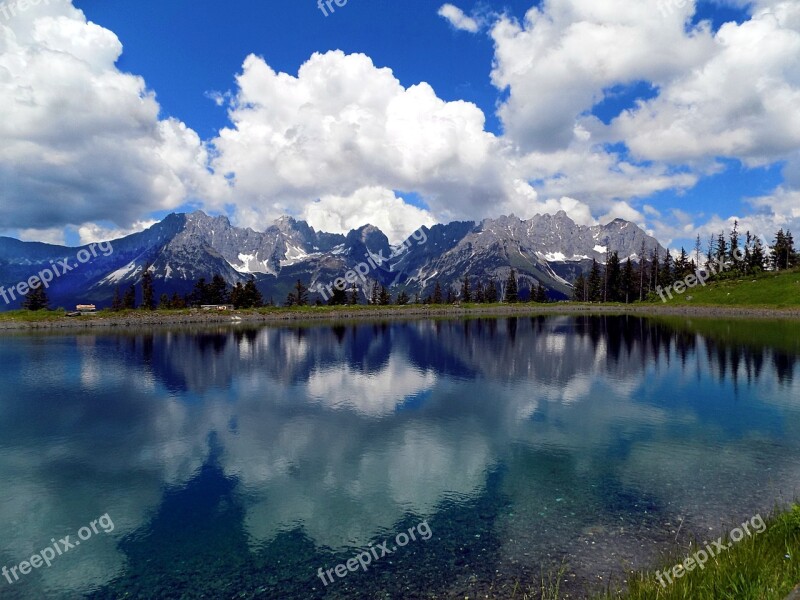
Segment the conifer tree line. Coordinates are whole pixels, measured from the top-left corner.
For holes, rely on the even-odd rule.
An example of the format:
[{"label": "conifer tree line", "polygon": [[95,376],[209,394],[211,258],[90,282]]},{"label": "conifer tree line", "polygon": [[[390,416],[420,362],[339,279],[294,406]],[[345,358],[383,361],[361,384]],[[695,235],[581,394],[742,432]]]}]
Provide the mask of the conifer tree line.
[{"label": "conifer tree line", "polygon": [[[584,302],[617,302],[628,303],[645,300],[660,287],[664,288],[698,271],[718,271],[707,280],[744,277],[768,270],[779,271],[796,268],[800,262],[791,231],[781,229],[775,234],[773,243],[765,247],[760,238],[747,231],[741,235],[737,221],[727,237],[724,232],[712,236],[704,243],[699,234],[691,254],[682,247],[677,259],[668,251],[661,257],[658,247],[648,253],[644,241],[639,256],[644,258],[635,264],[629,257],[622,263],[617,252],[608,253],[604,266],[594,260],[588,274],[580,274],[574,284],[573,300]],[[520,281],[514,268],[503,282],[465,275],[456,286],[448,286],[445,291],[438,280],[424,298],[417,292],[412,299],[404,289],[395,298],[385,286],[376,282],[362,291],[354,283],[349,290],[334,289],[327,305],[356,305],[364,303],[378,306],[416,304],[452,304],[458,302],[484,304],[500,302],[515,303],[520,301]],[[153,274],[149,267],[143,271],[140,283],[141,301],[138,308],[145,310],[181,309],[203,305],[233,305],[237,310],[274,305],[271,298],[266,304],[253,278],[230,287],[221,275],[214,275],[210,281],[200,277],[189,294],[162,294],[156,302]],[[118,287],[115,291],[111,307],[114,311],[137,308],[137,286],[131,285],[124,292]],[[310,302],[309,288],[298,279],[284,302],[285,306],[307,306]],[[49,309],[49,299],[44,288],[40,286],[28,293],[22,308],[29,310]],[[538,280],[530,289],[530,302],[544,303],[550,301],[547,288]],[[728,264],[724,269],[710,269],[711,265]],[[322,302],[318,297],[314,302],[320,306]]]},{"label": "conifer tree line", "polygon": [[[467,275],[454,286],[450,286],[445,290],[439,281],[435,281],[431,292],[424,296],[417,292],[413,298],[403,289],[394,297],[385,286],[377,282],[368,285],[362,293],[354,283],[348,291],[334,289],[333,294],[326,304],[331,305],[362,305],[361,298],[363,294],[364,304],[380,306],[416,304],[437,305],[460,303],[475,303],[480,304],[502,302],[514,303],[520,301],[518,275],[512,268],[503,286],[499,286],[497,281],[490,279],[486,282],[481,279]],[[530,302],[549,302],[547,288],[542,284],[537,282],[530,290]],[[298,305],[298,284],[307,293],[307,289],[299,280],[284,305],[291,306]],[[317,304],[322,304],[321,300],[317,300]]]},{"label": "conifer tree line", "polygon": [[136,286],[131,284],[123,294],[118,287],[115,292],[111,307],[114,311],[134,309],[156,310],[184,309],[188,307],[197,307],[203,305],[232,305],[236,308],[258,308],[264,306],[263,298],[255,283],[255,279],[250,279],[244,284],[239,282],[234,286],[230,287],[221,275],[214,275],[209,283],[205,278],[200,278],[195,284],[191,292],[182,296],[175,292],[170,296],[164,292],[156,304],[153,274],[149,269],[145,269],[140,282],[141,296],[141,303],[137,306],[137,297]]},{"label": "conifer tree line", "polygon": [[[701,237],[697,236],[694,249],[691,255],[682,247],[678,257],[674,259],[669,250],[661,257],[657,247],[648,254],[643,242],[639,257],[645,257],[635,265],[629,257],[623,265],[617,252],[608,253],[605,267],[594,260],[588,275],[579,275],[574,284],[573,300],[583,302],[617,302],[628,303],[645,300],[658,288],[664,288],[698,271],[714,274],[709,277],[708,281],[742,277],[763,272],[767,270],[778,271],[795,268],[800,263],[791,232],[782,229],[776,233],[773,244],[766,249],[758,236],[754,236],[748,231],[742,237],[737,220],[728,236],[723,232],[708,239],[704,249]],[[726,264],[726,268],[718,268],[722,264]]]},{"label": "conifer tree line", "polygon": [[36,288],[31,288],[28,294],[22,304],[23,309],[32,311],[45,310],[49,309],[49,299],[43,285],[39,284]]},{"label": "conifer tree line", "polygon": [[[445,296],[439,282],[435,282],[432,294],[421,299],[418,293],[414,302],[424,304],[451,304],[457,302],[479,304],[488,304],[500,302],[517,303],[522,301],[520,282],[517,272],[512,267],[506,279],[500,282],[491,277],[488,281],[466,275],[460,281],[455,291],[449,286]],[[529,290],[529,302],[549,302],[547,288],[541,283],[537,281]]]}]

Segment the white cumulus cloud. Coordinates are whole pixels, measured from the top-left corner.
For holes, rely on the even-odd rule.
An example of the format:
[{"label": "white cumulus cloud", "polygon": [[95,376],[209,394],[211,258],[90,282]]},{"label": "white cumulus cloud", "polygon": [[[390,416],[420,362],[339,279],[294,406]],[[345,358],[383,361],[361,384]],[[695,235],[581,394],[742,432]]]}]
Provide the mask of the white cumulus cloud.
[{"label": "white cumulus cloud", "polygon": [[392,191],[379,187],[366,187],[358,190],[348,197],[328,195],[306,206],[301,217],[318,230],[334,233],[346,233],[367,224],[375,226],[385,233],[391,243],[398,243],[404,240],[415,230],[424,225],[429,227],[437,223],[428,211],[409,205]]},{"label": "white cumulus cloud", "polygon": [[[213,143],[218,154],[212,163],[216,171],[230,176],[238,208],[267,221],[283,214],[323,214],[307,204],[321,198],[322,208],[328,211],[337,198],[342,202],[368,187],[420,193],[436,220],[484,217],[517,210],[522,214],[537,194],[528,184],[519,185],[512,151],[501,139],[484,130],[485,115],[476,105],[463,101],[445,102],[424,82],[404,88],[389,69],[375,66],[369,56],[334,51],[312,56],[295,75],[275,72],[262,58],[251,55],[245,61],[228,109],[232,126],[222,130]],[[394,221],[397,204],[383,202],[372,220]],[[405,208],[402,213],[417,216],[416,211]]]},{"label": "white cumulus cloud", "polygon": [[473,33],[478,33],[480,26],[477,20],[466,15],[461,9],[450,3],[446,3],[441,6],[437,14],[445,19],[456,29]]},{"label": "white cumulus cloud", "polygon": [[[709,23],[692,24],[698,0],[672,3],[672,10],[661,10],[664,0],[542,0],[519,21],[505,14],[476,17],[447,2],[437,12],[456,29],[475,33],[488,25],[494,45],[494,62],[486,67],[501,99],[497,107],[503,134],[487,132],[484,112],[470,101],[445,101],[429,83],[402,84],[390,68],[375,64],[369,56],[335,51],[314,54],[295,72],[278,72],[262,56],[246,56],[232,91],[208,93],[208,97],[228,111],[229,124],[208,141],[177,119],[163,116],[155,94],[141,77],[119,70],[122,43],[113,32],[91,22],[68,1],[50,0],[0,22],[0,231],[61,242],[65,226],[73,226],[83,242],[136,231],[151,221],[152,213],[188,204],[230,215],[236,223],[262,230],[283,213],[303,218],[319,229],[342,232],[372,222],[395,242],[420,225],[457,219],[474,220],[512,213],[523,218],[563,209],[579,223],[589,224],[620,216],[644,224],[668,239],[728,222],[730,215],[679,214],[647,198],[665,190],[683,191],[724,168],[722,158],[737,159],[749,167],[784,163],[784,181],[770,192],[731,208],[754,226],[800,225],[797,208],[800,184],[800,4],[792,0],[719,0],[748,12],[749,18],[713,29]],[[591,113],[601,101],[641,85],[651,91],[620,113],[600,120]],[[404,192],[422,198],[425,209],[403,201]]]},{"label": "white cumulus cloud", "polygon": [[151,211],[175,208],[193,195],[209,194],[222,195],[224,181],[215,185],[206,168],[208,160],[206,148],[196,133],[177,120],[159,118],[160,106],[142,78],[120,71],[116,65],[123,48],[115,33],[86,20],[84,14],[64,1],[31,6],[7,23],[0,21],[0,106],[4,115],[0,123],[0,228],[47,229],[104,220],[127,226]]}]

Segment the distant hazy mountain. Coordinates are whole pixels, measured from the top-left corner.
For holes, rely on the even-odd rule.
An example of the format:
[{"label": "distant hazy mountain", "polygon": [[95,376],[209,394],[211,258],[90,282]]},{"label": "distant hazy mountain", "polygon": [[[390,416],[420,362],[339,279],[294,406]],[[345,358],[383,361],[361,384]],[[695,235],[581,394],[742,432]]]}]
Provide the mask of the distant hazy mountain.
[{"label": "distant hazy mountain", "polygon": [[[106,257],[101,254],[56,279],[48,290],[52,305],[69,307],[79,302],[93,302],[103,306],[109,305],[117,286],[122,291],[139,283],[144,268],[152,269],[157,293],[188,293],[200,277],[208,279],[219,273],[231,285],[254,277],[265,298],[281,303],[298,278],[315,290],[317,284],[328,285],[361,263],[368,264],[367,284],[358,283],[363,290],[377,281],[397,292],[404,288],[410,295],[431,293],[436,281],[455,289],[465,274],[487,281],[492,277],[503,283],[512,267],[518,271],[523,291],[536,281],[543,283],[555,299],[570,295],[572,280],[590,267],[592,258],[605,263],[607,252],[618,252],[621,258],[637,261],[643,245],[648,252],[660,244],[633,223],[618,219],[604,226],[579,226],[563,212],[521,220],[513,216],[485,220],[481,223],[457,222],[420,229],[401,251],[391,247],[384,233],[369,224],[345,235],[317,232],[305,222],[283,216],[263,232],[234,227],[226,217],[211,217],[199,211],[189,214],[172,214],[145,231],[112,241],[113,252]],[[78,252],[89,247],[74,248],[0,238],[0,285],[9,288],[63,259],[75,266]],[[4,303],[0,298],[0,310],[18,307],[20,302]]]}]

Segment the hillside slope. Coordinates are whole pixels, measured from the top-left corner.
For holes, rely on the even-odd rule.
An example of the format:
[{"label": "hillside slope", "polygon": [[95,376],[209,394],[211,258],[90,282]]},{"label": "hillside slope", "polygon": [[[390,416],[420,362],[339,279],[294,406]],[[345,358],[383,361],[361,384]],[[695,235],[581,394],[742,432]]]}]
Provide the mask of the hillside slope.
[{"label": "hillside slope", "polygon": [[[751,276],[745,279],[731,279],[710,283],[705,287],[698,286],[687,291],[682,295],[674,295],[673,300],[667,299],[667,305],[709,305],[755,307],[791,308],[800,306],[800,270],[794,270],[777,273],[768,272],[755,277]],[[657,298],[656,303],[662,304],[661,300]]]}]

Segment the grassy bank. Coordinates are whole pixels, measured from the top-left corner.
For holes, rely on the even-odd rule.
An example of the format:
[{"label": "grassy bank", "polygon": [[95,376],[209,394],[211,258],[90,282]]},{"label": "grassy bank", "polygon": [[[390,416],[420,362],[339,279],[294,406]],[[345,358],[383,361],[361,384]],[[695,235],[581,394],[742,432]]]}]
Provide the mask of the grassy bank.
[{"label": "grassy bank", "polygon": [[56,321],[65,318],[65,311],[61,310],[46,311],[46,310],[35,311],[21,310],[13,310],[15,311],[0,312],[0,322],[37,322]]},{"label": "grassy bank", "polygon": [[658,300],[633,304],[560,302],[556,303],[499,303],[489,304],[376,306],[372,305],[338,306],[267,307],[229,312],[203,311],[195,309],[171,310],[127,310],[119,311],[101,310],[96,313],[77,317],[67,317],[64,310],[30,312],[23,310],[0,312],[0,329],[55,328],[78,328],[98,326],[136,326],[201,323],[223,323],[231,320],[268,323],[372,320],[376,319],[435,318],[474,318],[537,315],[616,315],[702,317],[726,319],[751,318],[800,319],[800,270],[778,274],[763,274],[757,280],[716,282],[705,288],[696,288],[666,303]]},{"label": "grassy bank", "polygon": [[[732,543],[729,537],[722,541],[732,546],[707,561],[703,569],[695,567],[680,578],[672,577],[672,584],[662,574],[668,572],[704,547],[699,545],[677,551],[665,559],[660,567],[652,571],[628,573],[622,582],[612,584],[606,592],[590,596],[591,600],[785,600],[800,581],[800,504],[780,512],[766,521],[766,529],[760,534],[745,537],[739,543]],[[580,597],[562,592],[560,582],[566,582],[568,567],[527,586],[517,586],[511,596],[512,600],[564,600]],[[657,572],[661,573],[665,586],[658,581]],[[497,600],[501,597],[489,595]]]},{"label": "grassy bank", "polygon": [[[726,307],[754,307],[795,308],[800,307],[800,270],[776,273],[769,272],[743,279],[731,279],[712,282],[705,287],[699,286],[688,290],[681,295],[673,294],[673,299],[667,298],[667,305],[706,305]],[[657,304],[662,304],[660,299]]]},{"label": "grassy bank", "polygon": [[602,316],[627,315],[641,317],[664,317],[671,316],[689,319],[763,320],[768,319],[800,320],[800,307],[792,308],[748,307],[701,305],[619,304],[552,303],[548,304],[436,305],[381,306],[299,307],[274,307],[226,312],[210,312],[195,310],[166,310],[158,311],[128,310],[119,312],[105,311],[77,317],[66,317],[64,311],[16,311],[0,313],[0,330],[51,329],[81,329],[99,327],[137,327],[199,324],[218,325],[234,322],[257,324],[307,324],[327,322],[338,323],[381,320],[499,318],[556,315],[579,316]]},{"label": "grassy bank", "polygon": [[[800,268],[787,272],[762,274],[744,279],[723,280],[692,288],[680,295],[673,293],[673,298],[663,302],[657,297],[649,302],[626,304],[600,304],[565,302],[544,304],[530,303],[509,304],[505,303],[486,304],[377,306],[371,305],[342,306],[264,307],[259,309],[234,311],[236,315],[283,318],[328,315],[335,317],[339,315],[422,314],[428,311],[435,314],[537,313],[619,313],[668,314],[670,309],[688,309],[696,307],[706,309],[755,309],[793,312],[800,309]],[[101,319],[135,319],[147,316],[162,319],[190,317],[197,314],[196,309],[147,311],[137,310],[112,311],[104,310],[77,318],[78,320]],[[49,311],[35,311],[17,310],[0,313],[0,322],[42,322],[66,319],[64,309]],[[222,313],[216,316],[226,318],[232,313]]]},{"label": "grassy bank", "polygon": [[[783,600],[800,581],[800,505],[795,505],[791,510],[780,513],[769,520],[763,533],[745,538],[707,562],[704,569],[695,568],[683,576],[664,586],[657,580],[655,571],[651,572],[630,574],[627,580],[628,590],[620,592],[610,591],[596,598],[605,600]],[[702,546],[696,546],[674,555],[659,570],[662,574],[696,553]],[[725,543],[733,543],[728,538]]]}]

